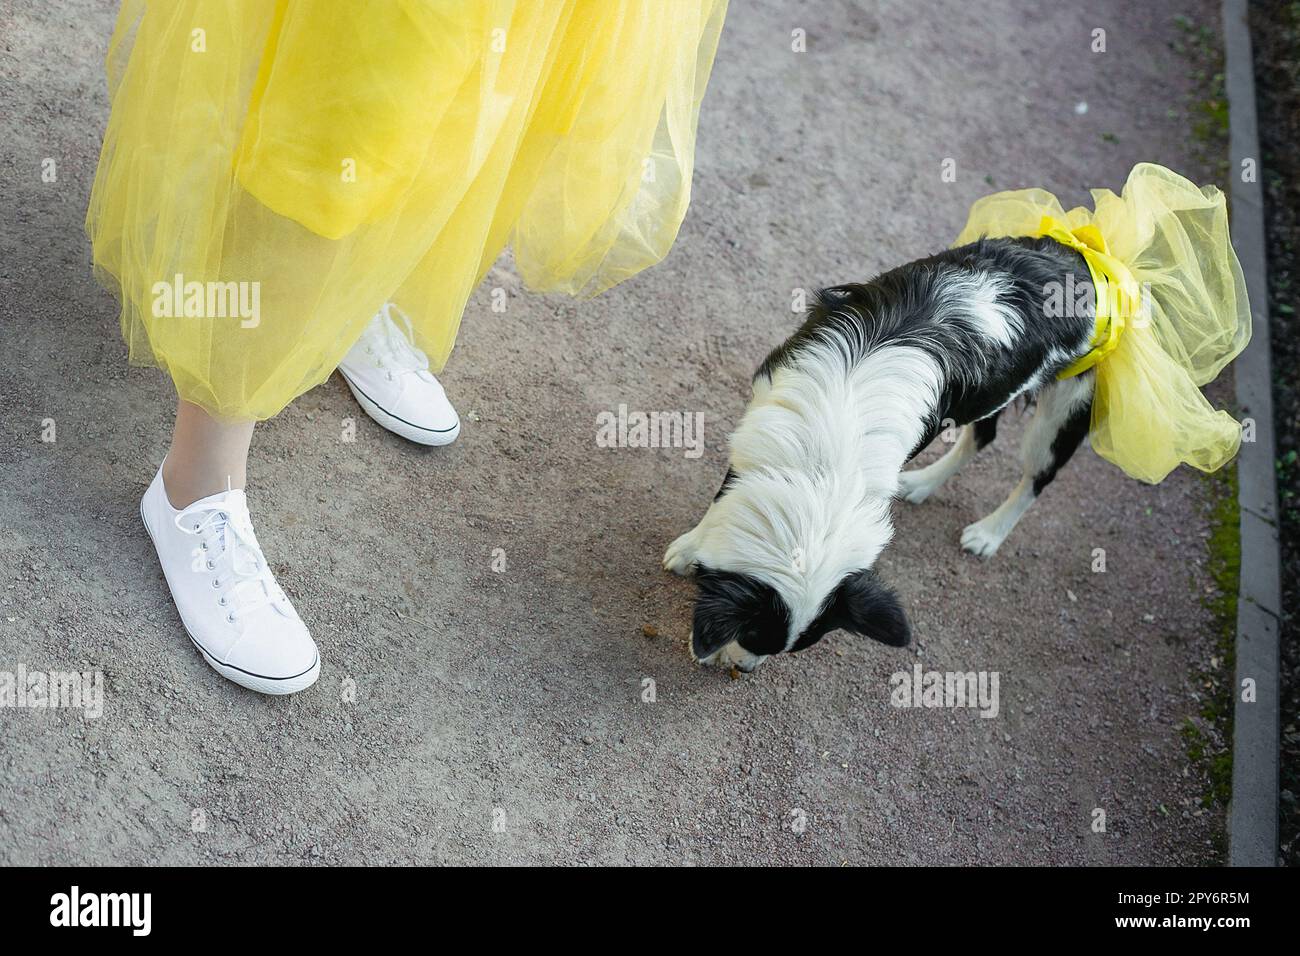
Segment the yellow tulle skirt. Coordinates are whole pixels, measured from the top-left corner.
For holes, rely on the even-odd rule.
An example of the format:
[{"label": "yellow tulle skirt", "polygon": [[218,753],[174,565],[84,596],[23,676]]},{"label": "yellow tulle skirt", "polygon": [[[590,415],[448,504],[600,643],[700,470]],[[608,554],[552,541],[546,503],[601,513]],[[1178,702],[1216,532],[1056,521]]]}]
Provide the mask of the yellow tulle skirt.
[{"label": "yellow tulle skirt", "polygon": [[160,365],[170,373],[181,397],[227,419],[266,419],[328,376],[383,301],[393,300],[413,319],[417,341],[439,369],[451,351],[467,297],[508,242],[522,279],[532,288],[594,295],[661,259],[673,243],[689,202],[697,118],[726,9],[723,0],[124,0],[107,59],[112,108],[87,217],[97,274],[120,295],[122,328],[132,363]]},{"label": "yellow tulle skirt", "polygon": [[1094,367],[1096,378],[1090,437],[1093,449],[1136,479],[1158,483],[1181,462],[1209,472],[1230,461],[1240,447],[1241,428],[1228,412],[1215,409],[1201,391],[1249,343],[1251,316],[1242,272],[1230,241],[1225,196],[1215,186],[1201,188],[1176,173],[1151,163],[1134,166],[1120,196],[1106,189],[1093,189],[1094,211],[1079,206],[1065,213],[1057,198],[1040,188],[999,193],[977,201],[957,242],[958,246],[982,237],[1043,235],[1044,222],[1056,220],[1081,233],[1094,226],[1109,254],[1125,268],[1134,285],[1132,314],[1121,317],[1122,330]]}]

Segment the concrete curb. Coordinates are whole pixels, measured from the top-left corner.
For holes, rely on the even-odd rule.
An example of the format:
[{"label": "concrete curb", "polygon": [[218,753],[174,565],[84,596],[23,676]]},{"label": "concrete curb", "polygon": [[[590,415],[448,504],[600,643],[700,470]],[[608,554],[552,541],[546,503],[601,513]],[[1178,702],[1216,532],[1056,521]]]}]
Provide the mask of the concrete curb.
[{"label": "concrete curb", "polygon": [[[1224,0],[1225,81],[1230,119],[1231,228],[1234,247],[1241,262],[1252,308],[1253,332],[1251,344],[1235,362],[1236,393],[1242,415],[1254,420],[1256,441],[1242,444],[1238,461],[1241,562],[1236,643],[1232,791],[1228,817],[1230,866],[1275,866],[1277,861],[1279,764],[1279,657],[1278,626],[1281,604],[1269,322],[1264,216],[1251,42],[1248,20],[1248,0]],[[1255,702],[1242,702],[1242,681],[1255,681]],[[1255,176],[1243,177],[1242,162],[1253,161]]]}]

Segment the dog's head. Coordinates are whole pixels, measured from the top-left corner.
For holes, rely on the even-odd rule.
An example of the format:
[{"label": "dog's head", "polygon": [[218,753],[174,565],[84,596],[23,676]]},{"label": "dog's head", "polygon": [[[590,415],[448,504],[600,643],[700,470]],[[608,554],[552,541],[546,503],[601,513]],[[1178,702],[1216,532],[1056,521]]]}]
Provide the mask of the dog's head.
[{"label": "dog's head", "polygon": [[892,536],[888,498],[862,483],[856,476],[844,481],[824,472],[812,474],[761,469],[732,478],[696,532],[692,547],[698,594],[693,619],[692,654],[698,662],[732,665],[749,672],[766,656],[805,649],[838,628],[894,646],[906,646],[911,632],[898,598],[881,581],[872,567]]},{"label": "dog's head", "polygon": [[910,642],[910,628],[902,606],[893,592],[881,582],[872,568],[854,571],[842,578],[824,595],[806,623],[798,619],[809,615],[793,608],[777,589],[750,574],[698,567],[696,578],[699,592],[693,616],[692,655],[698,662],[732,665],[745,672],[753,671],[764,658],[784,651],[795,652],[811,646],[833,630],[842,629],[899,648]]}]

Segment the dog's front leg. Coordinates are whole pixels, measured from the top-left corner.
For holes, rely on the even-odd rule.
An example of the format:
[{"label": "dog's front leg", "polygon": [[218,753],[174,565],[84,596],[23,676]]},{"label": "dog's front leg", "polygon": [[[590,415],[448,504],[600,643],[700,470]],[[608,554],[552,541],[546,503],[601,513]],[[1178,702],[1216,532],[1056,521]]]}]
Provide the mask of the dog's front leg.
[{"label": "dog's front leg", "polygon": [[974,428],[968,424],[962,428],[956,441],[941,458],[925,467],[900,473],[898,483],[898,496],[914,504],[922,503],[945,482],[959,471],[966,462],[974,456],[976,449]]},{"label": "dog's front leg", "polygon": [[691,574],[698,561],[698,542],[712,515],[717,501],[724,495],[735,478],[735,472],[729,467],[720,488],[704,517],[693,529],[675,539],[666,550],[663,560],[664,569],[683,576]]},{"label": "dog's front leg", "polygon": [[939,459],[927,466],[916,470],[902,472],[899,477],[899,496],[914,504],[920,504],[955,474],[981,450],[996,438],[998,411],[989,416],[963,427],[953,446]]},{"label": "dog's front leg", "polygon": [[690,576],[697,562],[697,548],[696,541],[701,525],[696,527],[675,539],[668,547],[663,558],[663,567],[670,572],[684,576]]}]

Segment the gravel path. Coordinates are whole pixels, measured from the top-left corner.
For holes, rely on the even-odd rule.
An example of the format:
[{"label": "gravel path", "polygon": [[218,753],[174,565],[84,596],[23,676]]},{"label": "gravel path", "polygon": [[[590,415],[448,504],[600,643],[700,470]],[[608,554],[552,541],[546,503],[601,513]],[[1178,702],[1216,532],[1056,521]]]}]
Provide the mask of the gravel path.
[{"label": "gravel path", "polygon": [[[947,245],[974,199],[990,190],[1040,184],[1077,203],[1090,185],[1119,186],[1133,162],[1150,159],[1201,177],[1188,131],[1192,72],[1175,15],[1218,25],[1212,0],[1071,2],[735,2],[703,113],[694,204],[675,250],[661,266],[589,303],[529,295],[501,262],[476,295],[444,380],[467,426],[456,446],[427,453],[386,434],[362,415],[336,376],[256,433],[249,493],[264,548],[323,649],[321,682],[293,700],[260,698],[216,677],[186,641],[135,509],[165,449],[172,401],[161,373],[126,367],[113,300],[92,282],[81,224],[106,109],[101,64],[115,6],[101,0],[0,0],[0,671],[102,669],[105,713],[95,720],[64,710],[0,709],[0,863],[513,862],[616,863],[1195,863],[1216,860],[1223,814],[1199,808],[1206,783],[1189,767],[1178,726],[1200,707],[1195,672],[1212,650],[1201,479],[1181,472],[1156,489],[1137,485],[1087,451],[1077,457],[989,564],[958,551],[960,528],[997,505],[1016,478],[1019,422],[1009,419],[997,444],[922,508],[899,507],[897,540],[880,565],[909,608],[918,642],[902,652],[840,634],[738,681],[688,662],[690,585],[659,570],[662,547],[699,517],[725,469],[724,445],[756,362],[794,327],[790,290],[862,278]],[[1000,673],[1000,714],[891,707],[890,674],[923,668]],[[703,412],[707,448],[695,459],[677,449],[597,448],[596,415],[619,408]],[[57,160],[58,182],[41,181],[43,158]],[[1106,549],[1107,573],[1092,572],[1094,548]],[[492,288],[506,291],[507,311],[492,311]],[[956,181],[940,181],[944,158],[956,160]],[[1095,28],[1106,30],[1106,53],[1091,52]],[[794,29],[806,31],[806,53],[790,50]]]}]

